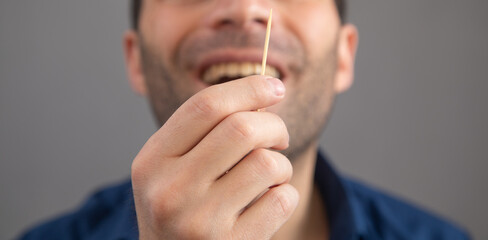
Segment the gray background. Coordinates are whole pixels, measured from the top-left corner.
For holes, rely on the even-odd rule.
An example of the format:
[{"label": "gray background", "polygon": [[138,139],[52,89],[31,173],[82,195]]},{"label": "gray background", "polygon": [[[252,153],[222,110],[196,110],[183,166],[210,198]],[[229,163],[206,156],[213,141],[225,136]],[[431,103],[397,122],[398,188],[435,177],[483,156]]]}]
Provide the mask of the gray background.
[{"label": "gray background", "polygon": [[[451,1],[437,0],[383,1],[376,0],[362,1],[352,0],[350,6],[350,20],[359,26],[361,40],[358,54],[355,86],[339,98],[331,122],[323,137],[323,143],[337,166],[344,172],[418,203],[464,226],[478,239],[488,239],[487,218],[488,214],[487,167],[488,130],[487,89],[488,49],[487,45],[488,1],[480,0]],[[27,227],[79,205],[87,195],[100,186],[122,180],[128,176],[131,161],[145,141],[156,129],[145,101],[131,92],[125,76],[121,43],[121,37],[127,25],[127,1],[103,0],[0,1],[0,239],[11,238]]]}]

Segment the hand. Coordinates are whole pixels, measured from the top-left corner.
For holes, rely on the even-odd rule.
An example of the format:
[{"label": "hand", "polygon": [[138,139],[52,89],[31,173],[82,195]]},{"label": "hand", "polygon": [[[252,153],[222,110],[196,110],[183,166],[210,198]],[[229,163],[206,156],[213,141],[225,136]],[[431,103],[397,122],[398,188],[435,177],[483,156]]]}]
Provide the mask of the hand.
[{"label": "hand", "polygon": [[282,150],[288,147],[289,136],[284,122],[275,114],[268,112],[258,112],[253,110],[268,107],[277,103],[283,99],[285,90],[281,81],[263,76],[251,76],[206,88],[187,100],[173,115],[147,142],[134,160],[132,166],[132,182],[139,229],[140,239],[269,239],[286,221],[296,208],[298,201],[298,192],[288,183],[292,175],[292,166],[285,156],[273,150]]}]

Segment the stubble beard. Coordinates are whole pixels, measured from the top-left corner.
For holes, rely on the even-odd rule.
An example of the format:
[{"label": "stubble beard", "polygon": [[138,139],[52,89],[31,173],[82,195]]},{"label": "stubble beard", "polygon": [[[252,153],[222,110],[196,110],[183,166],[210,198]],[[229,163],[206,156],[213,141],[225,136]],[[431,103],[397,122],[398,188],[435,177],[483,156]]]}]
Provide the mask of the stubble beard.
[{"label": "stubble beard", "polygon": [[309,71],[307,69],[308,76],[304,76],[303,81],[308,84],[301,84],[299,88],[294,91],[295,94],[288,99],[290,102],[286,104],[284,111],[278,113],[285,122],[289,132],[290,138],[290,147],[282,152],[285,155],[293,162],[294,159],[298,159],[301,155],[312,147],[317,147],[321,135],[327,124],[335,98],[335,94],[333,90],[333,83],[332,79],[335,73],[335,56],[332,52],[325,55],[322,61],[318,61],[308,64]]}]

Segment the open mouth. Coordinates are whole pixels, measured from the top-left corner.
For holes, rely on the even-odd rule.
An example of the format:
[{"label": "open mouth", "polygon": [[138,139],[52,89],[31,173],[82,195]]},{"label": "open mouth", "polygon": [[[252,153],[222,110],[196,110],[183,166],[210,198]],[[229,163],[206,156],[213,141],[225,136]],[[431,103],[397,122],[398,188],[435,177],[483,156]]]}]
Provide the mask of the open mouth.
[{"label": "open mouth", "polygon": [[[261,74],[262,68],[261,63],[249,62],[227,62],[223,63],[219,63],[211,65],[203,69],[200,73],[200,79],[205,83],[211,85],[218,84],[237,79],[253,75],[257,75]],[[277,78],[281,78],[283,75],[277,68],[270,65],[266,65],[266,70],[265,75],[271,76]]]}]

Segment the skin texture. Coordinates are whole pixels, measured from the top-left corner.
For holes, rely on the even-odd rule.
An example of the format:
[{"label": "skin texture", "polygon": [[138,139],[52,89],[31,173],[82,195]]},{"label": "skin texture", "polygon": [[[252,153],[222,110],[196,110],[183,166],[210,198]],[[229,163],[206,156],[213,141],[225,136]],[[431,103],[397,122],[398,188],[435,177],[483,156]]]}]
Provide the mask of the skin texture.
[{"label": "skin texture", "polygon": [[[333,0],[284,0],[280,1],[246,0],[173,1],[169,0],[145,0],[143,5],[138,33],[130,31],[125,35],[124,44],[129,79],[135,91],[148,97],[155,115],[162,127],[149,139],[133,162],[132,175],[135,202],[141,239],[232,239],[293,239],[323,237],[327,235],[326,210],[313,186],[313,172],[319,136],[326,123],[335,94],[345,91],[352,83],[355,51],[357,43],[357,31],[353,25],[341,25]],[[199,68],[207,62],[245,59],[260,62],[269,8],[273,8],[273,25],[268,55],[268,63],[280,67],[284,74],[282,81],[264,76],[252,76],[209,87],[199,80]],[[254,112],[261,108],[266,108],[267,112]]]}]

